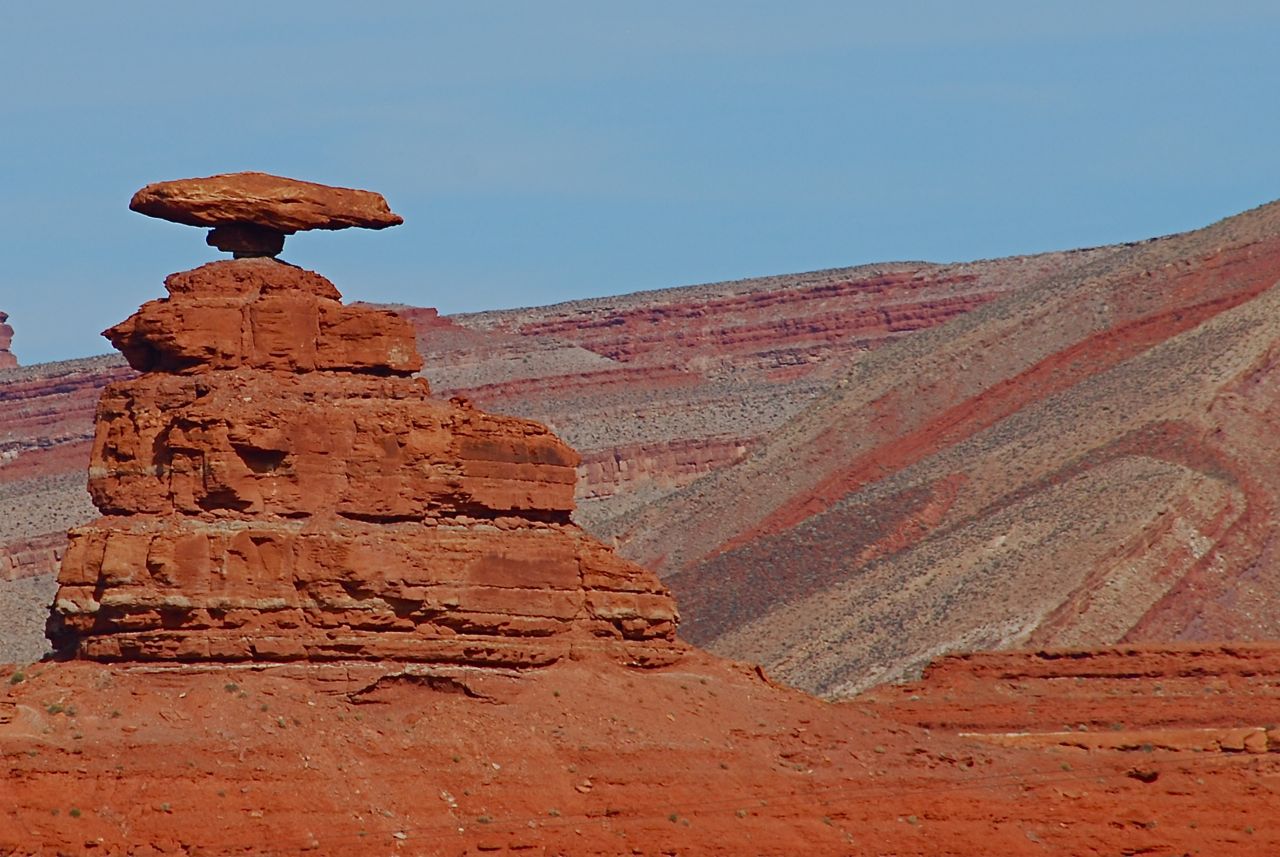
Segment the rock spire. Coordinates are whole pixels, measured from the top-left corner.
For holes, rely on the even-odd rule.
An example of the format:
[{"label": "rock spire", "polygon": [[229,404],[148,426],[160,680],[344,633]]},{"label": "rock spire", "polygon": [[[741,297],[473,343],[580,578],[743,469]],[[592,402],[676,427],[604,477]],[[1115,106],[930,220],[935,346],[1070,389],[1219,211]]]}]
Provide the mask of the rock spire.
[{"label": "rock spire", "polygon": [[8,319],[8,314],[0,310],[0,369],[14,368],[18,365],[16,357],[10,351],[13,333],[13,328],[6,323]]},{"label": "rock spire", "polygon": [[[265,257],[216,262],[166,278],[168,298],[153,301],[105,334],[143,375],[108,386],[99,404],[88,488],[103,517],[71,532],[48,636],[62,656],[106,660],[248,661],[378,659],[530,667],[593,652],[632,664],[666,663],[680,656],[674,602],[654,574],[615,555],[571,522],[578,455],[541,424],[483,413],[463,401],[432,398],[409,324],[391,312],[343,305],[336,287],[320,275]],[[272,222],[304,228],[302,218]]]}]

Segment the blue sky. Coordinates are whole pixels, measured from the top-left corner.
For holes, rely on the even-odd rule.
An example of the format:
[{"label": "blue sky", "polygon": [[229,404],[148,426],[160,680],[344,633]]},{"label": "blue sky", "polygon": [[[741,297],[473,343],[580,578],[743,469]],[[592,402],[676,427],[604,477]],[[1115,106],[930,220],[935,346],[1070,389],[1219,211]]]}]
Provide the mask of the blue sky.
[{"label": "blue sky", "polygon": [[163,292],[163,276],[216,258],[202,231],[141,217],[126,210],[131,192],[150,181],[250,169],[381,191],[407,223],[382,232],[315,233],[290,237],[283,258],[329,275],[349,299],[407,302],[450,312],[525,305],[692,283],[899,259],[960,260],[1125,241],[1197,227],[1280,196],[1279,5],[1273,2],[857,2],[435,3],[224,2],[14,3],[0,11],[0,178],[0,305],[18,331],[13,347],[24,363],[103,353],[110,347],[97,333]]}]

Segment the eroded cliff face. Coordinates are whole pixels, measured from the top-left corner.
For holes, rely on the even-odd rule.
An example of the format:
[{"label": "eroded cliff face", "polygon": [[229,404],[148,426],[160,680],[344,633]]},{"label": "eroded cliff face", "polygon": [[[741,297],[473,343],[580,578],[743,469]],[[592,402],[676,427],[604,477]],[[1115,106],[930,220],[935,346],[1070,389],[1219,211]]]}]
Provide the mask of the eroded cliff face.
[{"label": "eroded cliff face", "polygon": [[213,263],[166,279],[169,298],[154,301],[106,334],[142,375],[107,387],[98,408],[88,487],[102,518],[72,531],[49,629],[50,640],[63,655],[101,660],[268,661],[360,658],[518,666],[544,665],[575,653],[602,652],[629,664],[667,663],[680,656],[674,604],[656,576],[599,545],[570,521],[579,455],[539,423],[481,412],[462,399],[443,401],[431,397],[409,323],[391,312],[342,305],[337,288],[321,276],[267,257]]}]

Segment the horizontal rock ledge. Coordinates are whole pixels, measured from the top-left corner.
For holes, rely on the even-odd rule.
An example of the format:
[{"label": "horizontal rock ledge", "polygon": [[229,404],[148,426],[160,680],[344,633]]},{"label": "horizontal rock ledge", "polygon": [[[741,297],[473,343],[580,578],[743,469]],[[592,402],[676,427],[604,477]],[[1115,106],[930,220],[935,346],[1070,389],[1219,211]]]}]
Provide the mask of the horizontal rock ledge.
[{"label": "horizontal rock ledge", "polygon": [[403,218],[392,212],[382,195],[369,191],[318,184],[257,172],[241,172],[149,184],[135,193],[128,207],[135,212],[187,225],[215,227],[248,224],[286,234],[315,229],[333,230],[355,227],[380,229],[403,223]]}]

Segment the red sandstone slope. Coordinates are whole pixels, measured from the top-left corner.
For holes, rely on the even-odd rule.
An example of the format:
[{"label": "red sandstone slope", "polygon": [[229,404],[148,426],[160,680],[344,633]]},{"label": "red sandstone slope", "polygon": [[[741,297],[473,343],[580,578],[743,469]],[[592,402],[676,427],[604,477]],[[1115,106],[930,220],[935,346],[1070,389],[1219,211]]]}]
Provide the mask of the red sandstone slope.
[{"label": "red sandstone slope", "polygon": [[1197,232],[1144,242],[1061,279],[1046,282],[867,356],[837,388],[759,446],[750,458],[641,513],[618,529],[626,555],[663,566],[687,611],[690,638],[732,656],[759,659],[799,686],[841,695],[907,671],[946,649],[1026,645],[1095,645],[1124,640],[1258,639],[1273,636],[1280,619],[1275,513],[1280,497],[1280,464],[1274,439],[1280,435],[1280,205],[1273,204]]},{"label": "red sandstone slope", "polygon": [[388,665],[217,666],[37,665],[14,682],[0,669],[0,854],[322,853],[486,854],[877,855],[1195,854],[1269,855],[1280,849],[1280,797],[1267,784],[1280,775],[1277,741],[1262,713],[1280,704],[1280,653],[1273,647],[1250,654],[1177,652],[1146,658],[1139,678],[1114,667],[1054,672],[1053,663],[1088,664],[1089,657],[994,669],[980,658],[946,666],[923,683],[833,705],[766,683],[751,671],[697,655],[655,671],[576,661],[523,672],[450,668],[406,669]]},{"label": "red sandstone slope", "polygon": [[487,408],[534,417],[556,427],[584,454],[578,519],[595,529],[646,501],[653,501],[705,474],[731,464],[804,407],[868,353],[916,332],[935,327],[1000,297],[1117,252],[1117,248],[1098,249],[952,265],[903,263],[740,281],[453,318],[466,331],[460,338],[437,328],[425,330],[419,339],[432,371],[444,388],[465,393]]}]

